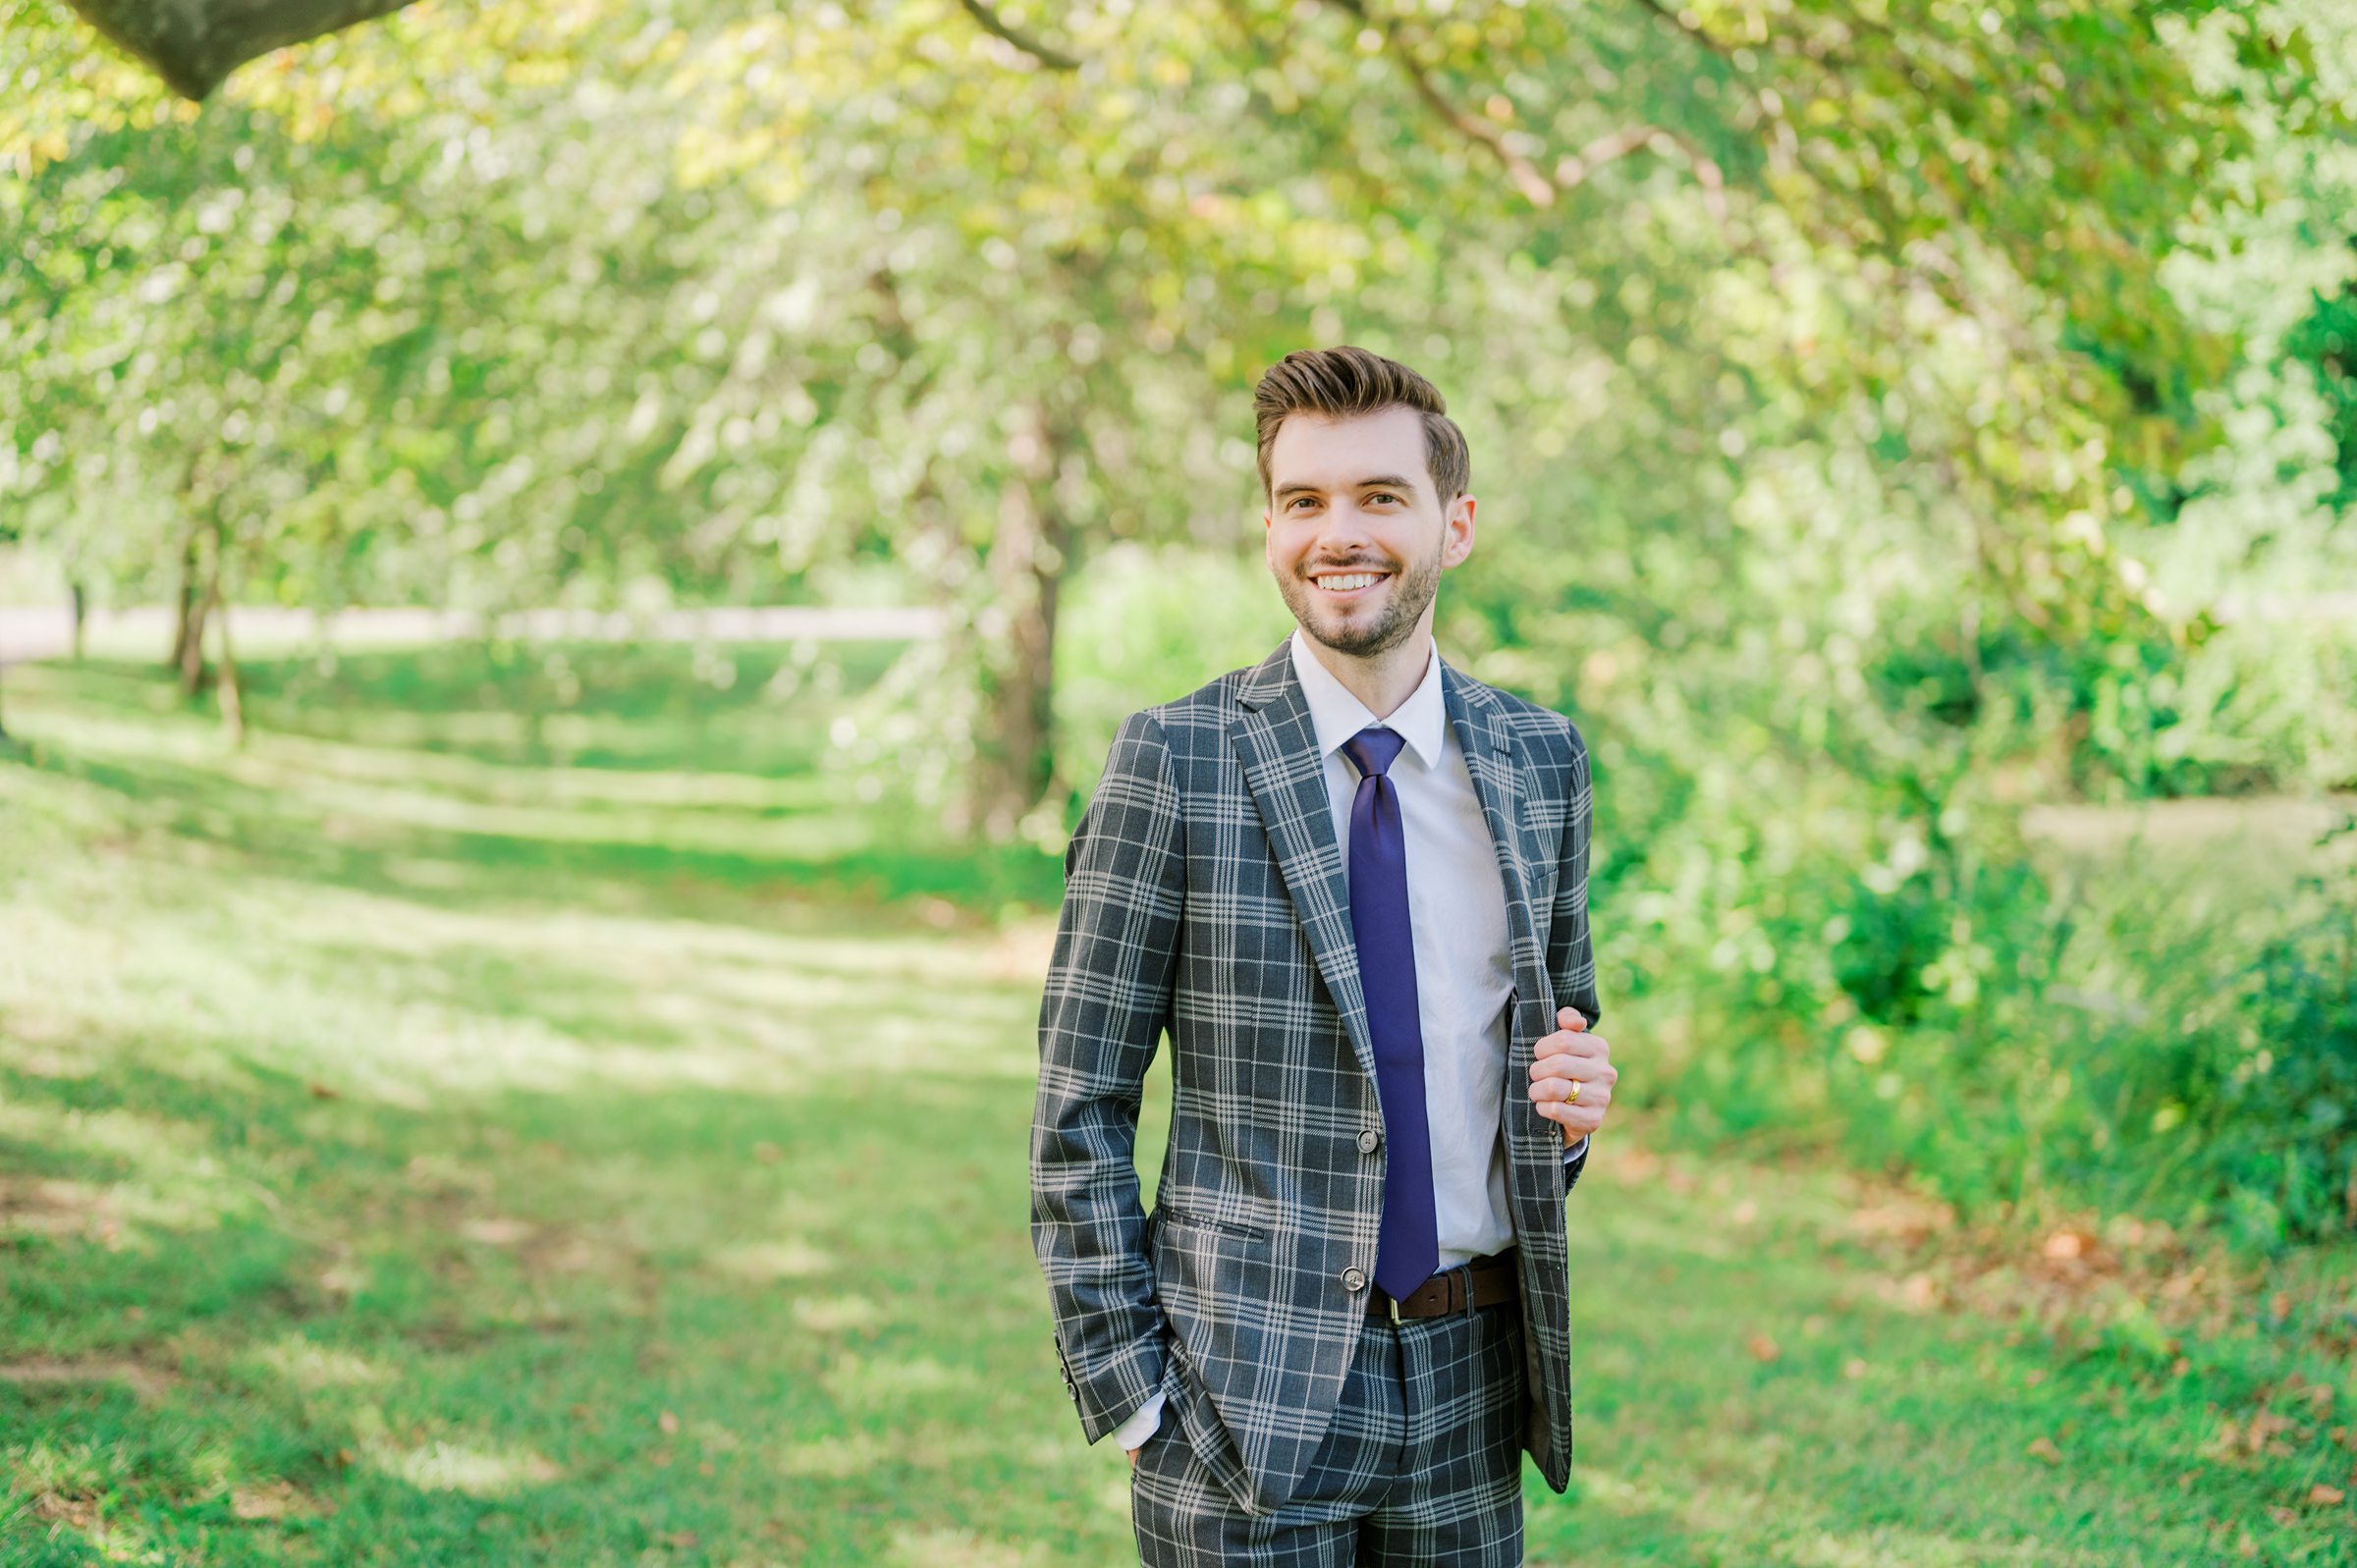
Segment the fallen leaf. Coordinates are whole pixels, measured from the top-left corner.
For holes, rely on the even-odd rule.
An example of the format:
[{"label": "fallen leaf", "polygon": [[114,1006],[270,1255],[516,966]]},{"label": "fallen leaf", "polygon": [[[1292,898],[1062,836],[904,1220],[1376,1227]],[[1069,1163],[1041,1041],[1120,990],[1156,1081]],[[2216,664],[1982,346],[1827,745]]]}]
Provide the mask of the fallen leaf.
[{"label": "fallen leaf", "polygon": [[695,1532],[683,1530],[671,1534],[665,1538],[668,1544],[678,1550],[691,1550],[698,1544],[699,1538]]},{"label": "fallen leaf", "polygon": [[772,1142],[762,1141],[753,1145],[752,1154],[756,1161],[765,1164],[774,1164],[783,1159],[784,1153],[781,1147]]},{"label": "fallen leaf", "polygon": [[1781,1357],[1781,1349],[1775,1340],[1766,1334],[1754,1333],[1748,1340],[1747,1347],[1753,1358],[1763,1363],[1772,1363]]},{"label": "fallen leaf", "polygon": [[2279,1526],[2288,1527],[2298,1523],[2299,1516],[2295,1509],[2281,1505],[2270,1505],[2268,1511],[2272,1520]]},{"label": "fallen leaf", "polygon": [[1842,1371],[1845,1378],[1853,1380],[1863,1379],[1868,1372],[1868,1365],[1863,1359],[1853,1358],[1844,1363]]},{"label": "fallen leaf", "polygon": [[309,1094],[312,1098],[329,1101],[342,1099],[341,1092],[328,1085],[316,1082],[309,1082],[306,1087]]},{"label": "fallen leaf", "polygon": [[676,1434],[680,1430],[681,1423],[677,1415],[669,1410],[664,1410],[659,1417],[658,1424],[662,1433],[667,1435]]},{"label": "fallen leaf", "polygon": [[2063,1457],[2057,1446],[2049,1437],[2041,1436],[2032,1441],[2027,1448],[2027,1454],[2051,1465],[2058,1465]]},{"label": "fallen leaf", "polygon": [[2320,1483],[2314,1485],[2310,1489],[2307,1500],[2313,1505],[2324,1506],[2337,1506],[2346,1500],[2346,1492],[2341,1488]]},{"label": "fallen leaf", "polygon": [[2290,1420],[2274,1412],[2264,1410],[2254,1414],[2243,1433],[2243,1442],[2250,1453],[2257,1454],[2268,1451],[2270,1445],[2276,1436],[2291,1427]]}]

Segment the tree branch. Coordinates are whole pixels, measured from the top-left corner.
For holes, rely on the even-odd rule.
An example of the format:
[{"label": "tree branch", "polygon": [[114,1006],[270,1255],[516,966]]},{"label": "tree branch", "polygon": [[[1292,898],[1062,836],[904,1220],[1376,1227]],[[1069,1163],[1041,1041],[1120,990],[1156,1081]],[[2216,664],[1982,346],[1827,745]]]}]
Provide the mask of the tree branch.
[{"label": "tree branch", "polygon": [[1053,48],[1001,19],[983,0],[960,0],[963,8],[983,29],[1028,55],[1045,68],[1065,72],[1077,71],[1080,63],[1077,59]]},{"label": "tree branch", "polygon": [[1552,183],[1562,191],[1574,189],[1605,164],[1642,149],[1660,150],[1664,144],[1674,148],[1685,157],[1704,192],[1704,202],[1713,219],[1724,228],[1728,218],[1724,174],[1720,167],[1689,135],[1648,124],[1638,124],[1591,140],[1583,149],[1557,162]]},{"label": "tree branch", "polygon": [[[1723,169],[1688,135],[1649,124],[1640,124],[1598,137],[1575,153],[1559,160],[1551,177],[1509,143],[1503,130],[1450,102],[1427,70],[1412,57],[1391,19],[1371,16],[1363,0],[1329,0],[1336,6],[1377,31],[1424,103],[1439,119],[1497,157],[1525,198],[1541,208],[1551,206],[1558,192],[1577,189],[1600,167],[1640,150],[1675,148],[1686,159],[1703,190],[1707,210],[1724,231],[1728,218]],[[1642,0],[1657,8],[1659,0]]]},{"label": "tree branch", "polygon": [[1533,163],[1507,143],[1502,130],[1449,102],[1428,72],[1404,47],[1391,19],[1372,17],[1361,0],[1329,0],[1382,36],[1386,50],[1398,63],[1422,101],[1436,115],[1461,135],[1483,146],[1499,160],[1525,198],[1541,208],[1554,204],[1555,187]]}]

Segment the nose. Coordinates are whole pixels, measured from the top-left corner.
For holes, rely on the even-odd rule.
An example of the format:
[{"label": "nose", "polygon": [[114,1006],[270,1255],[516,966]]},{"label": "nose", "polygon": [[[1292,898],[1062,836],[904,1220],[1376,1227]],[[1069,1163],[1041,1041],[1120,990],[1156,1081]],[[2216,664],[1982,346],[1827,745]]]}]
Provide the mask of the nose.
[{"label": "nose", "polygon": [[1314,544],[1321,558],[1346,560],[1368,549],[1373,544],[1373,534],[1366,514],[1349,499],[1342,499],[1325,511]]}]

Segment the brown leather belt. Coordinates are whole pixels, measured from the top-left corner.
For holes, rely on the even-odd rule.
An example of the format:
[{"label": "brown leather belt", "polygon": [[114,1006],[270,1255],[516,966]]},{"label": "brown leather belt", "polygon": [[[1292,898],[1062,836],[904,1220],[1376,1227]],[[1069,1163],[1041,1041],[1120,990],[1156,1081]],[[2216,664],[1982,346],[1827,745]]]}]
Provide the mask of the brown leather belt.
[{"label": "brown leather belt", "polygon": [[1368,1310],[1369,1318],[1393,1321],[1441,1317],[1467,1310],[1514,1301],[1518,1294],[1515,1251],[1509,1248],[1434,1274],[1404,1298],[1396,1299],[1370,1280]]}]

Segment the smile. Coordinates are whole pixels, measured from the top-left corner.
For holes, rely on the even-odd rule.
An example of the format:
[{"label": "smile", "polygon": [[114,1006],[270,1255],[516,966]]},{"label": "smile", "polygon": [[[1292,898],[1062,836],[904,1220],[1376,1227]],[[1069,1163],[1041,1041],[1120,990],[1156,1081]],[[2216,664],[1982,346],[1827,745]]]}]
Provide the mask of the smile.
[{"label": "smile", "polygon": [[1353,573],[1336,573],[1312,578],[1320,588],[1332,595],[1346,597],[1369,589],[1387,578],[1391,574],[1382,572],[1357,572]]}]

